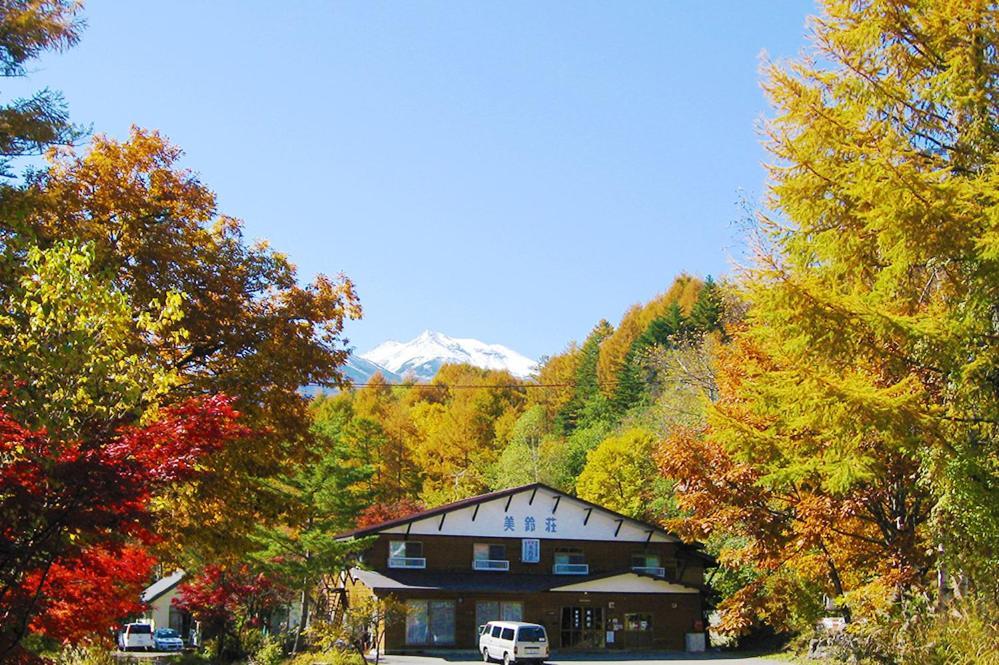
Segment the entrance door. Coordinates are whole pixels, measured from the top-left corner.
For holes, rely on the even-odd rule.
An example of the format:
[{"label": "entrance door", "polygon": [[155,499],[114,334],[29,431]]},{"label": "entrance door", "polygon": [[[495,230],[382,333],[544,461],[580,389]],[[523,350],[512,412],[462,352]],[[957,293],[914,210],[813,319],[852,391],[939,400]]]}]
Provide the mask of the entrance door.
[{"label": "entrance door", "polygon": [[561,648],[590,649],[603,648],[605,644],[604,619],[603,607],[581,606],[577,607],[563,607],[561,617]]}]

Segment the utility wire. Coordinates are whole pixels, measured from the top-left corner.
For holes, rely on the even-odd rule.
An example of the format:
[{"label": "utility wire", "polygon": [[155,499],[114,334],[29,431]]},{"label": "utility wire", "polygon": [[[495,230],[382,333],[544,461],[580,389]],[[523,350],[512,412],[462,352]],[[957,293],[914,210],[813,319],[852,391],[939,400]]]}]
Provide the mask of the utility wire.
[{"label": "utility wire", "polygon": [[[542,384],[534,383],[512,384],[458,384],[436,383],[415,383],[411,384],[405,383],[400,384],[386,383],[352,383],[348,386],[354,388],[376,386],[417,388],[473,389],[480,388],[574,388],[578,385],[574,383],[550,383]],[[595,381],[591,385],[600,386],[609,386],[617,384],[617,381]]]}]

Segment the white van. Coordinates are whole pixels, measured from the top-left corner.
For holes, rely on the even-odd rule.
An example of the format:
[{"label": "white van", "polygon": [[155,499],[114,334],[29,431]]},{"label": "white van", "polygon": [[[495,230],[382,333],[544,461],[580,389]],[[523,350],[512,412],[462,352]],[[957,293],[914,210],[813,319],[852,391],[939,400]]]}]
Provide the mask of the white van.
[{"label": "white van", "polygon": [[154,647],[153,632],[152,627],[149,623],[130,623],[123,626],[118,635],[118,645],[121,651],[127,651],[135,649],[152,650]]},{"label": "white van", "polygon": [[484,661],[500,660],[506,665],[516,662],[528,662],[541,663],[550,656],[549,641],[544,627],[538,624],[510,621],[491,621],[480,628],[479,649]]}]

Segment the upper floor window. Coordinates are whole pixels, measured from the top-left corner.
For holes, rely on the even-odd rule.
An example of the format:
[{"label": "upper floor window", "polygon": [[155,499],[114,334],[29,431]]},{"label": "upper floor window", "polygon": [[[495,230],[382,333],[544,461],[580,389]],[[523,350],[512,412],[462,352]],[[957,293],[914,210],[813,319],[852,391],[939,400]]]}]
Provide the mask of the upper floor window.
[{"label": "upper floor window", "polygon": [[638,553],[632,555],[631,569],[635,572],[661,577],[665,576],[665,570],[662,566],[660,555],[648,553]]},{"label": "upper floor window", "polygon": [[473,547],[473,569],[478,570],[509,570],[509,561],[506,556],[506,550],[505,545],[499,544],[494,544],[476,543]]},{"label": "upper floor window", "polygon": [[554,553],[554,561],[553,572],[556,574],[588,574],[589,570],[584,553],[580,548],[557,548]]},{"label": "upper floor window", "polygon": [[388,566],[391,568],[426,568],[426,560],[423,555],[423,548],[421,542],[413,541],[390,541],[389,546],[389,555]]}]

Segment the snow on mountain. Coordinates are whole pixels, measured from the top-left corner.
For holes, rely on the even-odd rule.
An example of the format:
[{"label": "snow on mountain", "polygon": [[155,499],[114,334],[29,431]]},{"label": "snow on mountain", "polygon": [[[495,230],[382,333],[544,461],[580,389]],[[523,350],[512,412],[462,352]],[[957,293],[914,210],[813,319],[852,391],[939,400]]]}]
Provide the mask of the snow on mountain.
[{"label": "snow on mountain", "polygon": [[360,358],[377,364],[400,376],[413,375],[417,380],[428,381],[434,377],[442,365],[449,363],[466,363],[486,369],[506,370],[518,378],[527,378],[537,369],[536,362],[502,345],[485,343],[475,339],[450,337],[441,333],[427,330],[409,342],[388,341],[361,355]]},{"label": "snow on mountain", "polygon": [[346,365],[342,369],[343,373],[355,384],[360,384],[367,383],[379,371],[388,383],[401,383],[402,377],[381,365],[354,354],[351,354],[348,358]]},{"label": "snow on mountain", "polygon": [[[346,364],[341,369],[342,373],[355,385],[368,383],[375,374],[380,372],[388,383],[402,383],[402,377],[379,365],[351,353],[348,357]],[[334,394],[339,391],[335,388],[322,387],[317,385],[308,385],[300,388],[299,392],[309,398],[324,394]]]}]

